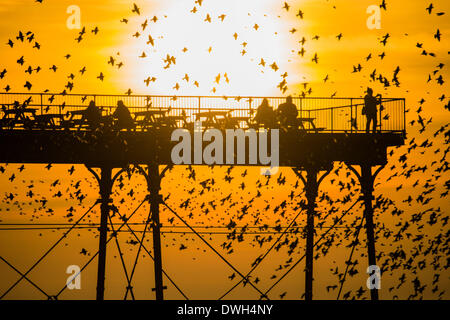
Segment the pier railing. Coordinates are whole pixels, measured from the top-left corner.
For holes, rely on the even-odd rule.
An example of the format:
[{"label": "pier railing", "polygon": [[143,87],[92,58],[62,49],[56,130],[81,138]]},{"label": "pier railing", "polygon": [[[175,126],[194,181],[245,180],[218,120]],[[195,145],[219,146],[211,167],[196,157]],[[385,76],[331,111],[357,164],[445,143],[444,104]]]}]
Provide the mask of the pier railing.
[{"label": "pier railing", "polygon": [[[140,111],[163,109],[169,109],[169,114],[175,116],[184,114],[189,122],[194,121],[196,113],[212,110],[219,111],[230,111],[230,115],[234,117],[243,117],[254,118],[258,107],[264,98],[268,99],[269,105],[276,110],[280,104],[286,101],[286,97],[244,97],[194,96],[129,95],[72,94],[32,93],[0,93],[0,120],[4,117],[5,111],[20,106],[24,106],[36,109],[36,115],[53,114],[58,114],[64,117],[70,111],[85,109],[90,101],[94,101],[98,107],[102,108],[104,114],[109,115],[113,113],[119,100],[122,100],[132,113]],[[299,118],[312,118],[316,127],[321,129],[320,132],[345,132],[352,133],[365,132],[366,118],[362,113],[364,98],[293,97],[293,103],[297,106]],[[381,98],[381,105],[378,109],[378,132],[393,132],[404,133],[406,128],[405,117],[405,98]],[[246,124],[243,120],[240,124],[245,128]]]}]

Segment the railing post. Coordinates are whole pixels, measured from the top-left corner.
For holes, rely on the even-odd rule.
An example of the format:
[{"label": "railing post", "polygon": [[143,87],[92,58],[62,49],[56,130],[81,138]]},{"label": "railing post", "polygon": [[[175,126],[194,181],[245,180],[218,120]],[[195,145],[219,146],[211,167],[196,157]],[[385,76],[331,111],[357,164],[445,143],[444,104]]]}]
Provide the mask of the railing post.
[{"label": "railing post", "polygon": [[403,134],[405,137],[406,133],[406,116],[405,107],[406,105],[405,98],[404,98],[401,100],[403,105],[402,107],[403,115]]},{"label": "railing post", "polygon": [[[308,110],[308,118],[311,118],[311,110]],[[308,129],[311,129],[311,125],[309,121],[308,124]]]},{"label": "railing post", "polygon": [[300,118],[304,117],[303,116],[302,113],[303,109],[302,111],[303,107],[302,104],[303,100],[300,96]]},{"label": "railing post", "polygon": [[198,100],[198,112],[201,112],[201,98],[199,95]]},{"label": "railing post", "polygon": [[[351,111],[350,118],[351,118],[350,121],[350,132],[353,133],[353,105],[352,100],[354,99],[350,98],[350,113]],[[356,123],[356,116],[355,118],[355,125]]]},{"label": "railing post", "polygon": [[41,116],[43,113],[43,95],[41,92],[40,97],[40,102],[41,112]]},{"label": "railing post", "polygon": [[380,134],[382,130],[382,110],[383,106],[382,103],[382,99],[380,96],[380,105],[379,120],[379,126],[380,130],[379,128]]},{"label": "railing post", "polygon": [[331,133],[333,133],[333,123],[334,109],[332,106],[330,110],[331,112]]}]

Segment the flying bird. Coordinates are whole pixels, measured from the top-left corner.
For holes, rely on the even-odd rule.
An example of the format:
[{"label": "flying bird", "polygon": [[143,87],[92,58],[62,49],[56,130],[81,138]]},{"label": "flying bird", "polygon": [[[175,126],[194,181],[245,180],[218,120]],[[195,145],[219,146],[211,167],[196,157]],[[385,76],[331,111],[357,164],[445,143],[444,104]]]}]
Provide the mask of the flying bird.
[{"label": "flying bird", "polygon": [[140,10],[138,6],[134,3],[133,6],[132,12],[137,14],[140,15]]}]

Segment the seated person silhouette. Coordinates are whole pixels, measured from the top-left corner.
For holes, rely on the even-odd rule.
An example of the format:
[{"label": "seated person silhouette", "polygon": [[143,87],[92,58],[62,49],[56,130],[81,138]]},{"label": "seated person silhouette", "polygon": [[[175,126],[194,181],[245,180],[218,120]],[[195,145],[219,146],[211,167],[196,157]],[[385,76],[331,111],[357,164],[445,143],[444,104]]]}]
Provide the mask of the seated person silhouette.
[{"label": "seated person silhouette", "polygon": [[286,98],[286,102],[280,105],[277,110],[278,114],[278,116],[281,126],[285,128],[289,127],[293,127],[297,128],[299,123],[297,117],[298,113],[296,105],[292,102],[292,98],[293,97],[289,96]]},{"label": "seated person silhouette", "polygon": [[381,102],[381,95],[379,94],[375,96],[373,96],[373,91],[371,88],[367,88],[367,93],[364,99],[363,115],[366,115],[367,120],[366,125],[366,133],[370,133],[370,125],[371,121],[373,124],[373,133],[377,132],[376,131],[377,123],[377,105],[382,103]]},{"label": "seated person silhouette", "polygon": [[117,107],[113,114],[113,118],[117,119],[117,126],[119,130],[124,129],[131,129],[135,128],[135,124],[133,119],[129,110],[124,104],[122,100],[121,99],[118,103]]},{"label": "seated person silhouette", "polygon": [[102,118],[101,110],[97,107],[94,101],[90,101],[89,105],[86,110],[85,108],[82,119],[82,123],[85,119],[86,121],[90,127],[90,128],[94,130],[98,128],[100,125]]},{"label": "seated person silhouette", "polygon": [[254,120],[258,125],[263,125],[264,128],[273,128],[275,125],[275,113],[273,109],[269,105],[268,99],[264,98],[260,106],[258,107],[256,115],[254,119]]}]

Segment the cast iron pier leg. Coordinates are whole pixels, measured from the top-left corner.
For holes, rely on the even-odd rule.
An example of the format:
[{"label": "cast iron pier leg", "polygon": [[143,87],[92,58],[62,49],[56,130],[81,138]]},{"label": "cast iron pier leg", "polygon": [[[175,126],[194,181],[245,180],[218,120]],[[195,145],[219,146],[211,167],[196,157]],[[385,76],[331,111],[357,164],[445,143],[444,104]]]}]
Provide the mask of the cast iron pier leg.
[{"label": "cast iron pier leg", "polygon": [[[373,189],[374,177],[372,174],[372,165],[361,165],[361,186],[363,194],[365,207],[364,212],[365,217],[366,221],[367,245],[368,253],[368,258],[369,266],[376,266],[375,238],[374,233],[373,210],[372,201],[374,199],[373,194]],[[374,288],[370,290],[371,298],[373,300],[379,300],[378,289]]]},{"label": "cast iron pier leg", "polygon": [[306,249],[306,256],[305,279],[305,300],[310,301],[312,300],[312,295],[313,291],[312,287],[313,277],[313,258],[314,236],[314,219],[316,204],[316,199],[318,191],[318,186],[317,175],[318,171],[315,169],[307,169],[306,186],[306,197],[308,202],[307,205],[307,226]]},{"label": "cast iron pier leg", "polygon": [[104,300],[105,280],[106,254],[107,231],[108,225],[109,205],[110,207],[111,198],[110,198],[112,186],[112,181],[111,177],[112,173],[112,167],[101,167],[101,176],[99,182],[100,187],[101,203],[101,212],[99,245],[99,249],[97,283],[97,291],[96,300]]},{"label": "cast iron pier leg", "polygon": [[155,284],[156,300],[164,300],[163,293],[162,262],[161,245],[160,230],[159,207],[161,199],[160,193],[159,195],[161,178],[159,172],[159,165],[150,164],[148,167],[148,179],[150,195],[150,204],[152,216],[153,243],[154,251],[154,262],[155,280]]},{"label": "cast iron pier leg", "polygon": [[[310,301],[312,300],[313,290],[313,274],[314,244],[314,217],[316,213],[316,200],[318,193],[318,189],[320,184],[323,180],[332,170],[332,164],[327,164],[319,169],[315,166],[306,168],[307,175],[305,179],[302,174],[302,168],[298,167],[292,169],[302,181],[305,188],[307,201],[307,205],[306,248],[305,279],[305,300]],[[321,169],[326,170],[318,179],[318,174]]]}]

